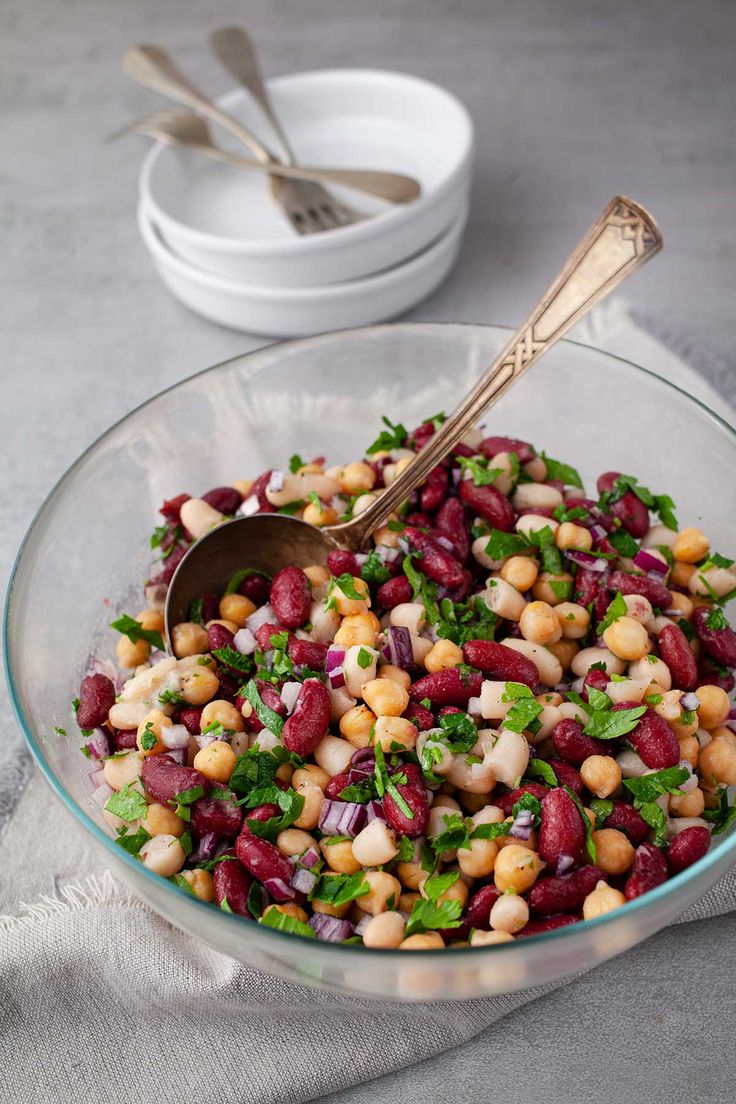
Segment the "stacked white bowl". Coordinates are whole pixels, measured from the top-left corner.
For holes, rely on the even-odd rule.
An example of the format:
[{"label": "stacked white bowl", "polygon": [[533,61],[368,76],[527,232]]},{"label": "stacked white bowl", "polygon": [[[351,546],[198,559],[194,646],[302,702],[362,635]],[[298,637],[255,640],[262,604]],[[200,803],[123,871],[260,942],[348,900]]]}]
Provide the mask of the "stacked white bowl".
[{"label": "stacked white bowl", "polygon": [[[330,70],[293,74],[268,82],[277,113],[302,164],[379,169],[405,173],[420,180],[422,195],[409,205],[390,205],[357,192],[331,186],[329,191],[370,217],[347,226],[317,234],[299,235],[271,200],[265,176],[204,159],[191,151],[155,146],[145,159],[140,177],[139,229],[160,276],[171,292],[189,308],[216,323],[259,335],[290,337],[374,323],[402,314],[435,290],[448,274],[458,254],[467,217],[473,152],[473,126],[467,111],[455,97],[433,84],[407,75],[375,70]],[[223,96],[218,103],[269,143],[267,124],[246,92],[238,90]],[[230,136],[213,127],[219,145],[237,150]]]}]

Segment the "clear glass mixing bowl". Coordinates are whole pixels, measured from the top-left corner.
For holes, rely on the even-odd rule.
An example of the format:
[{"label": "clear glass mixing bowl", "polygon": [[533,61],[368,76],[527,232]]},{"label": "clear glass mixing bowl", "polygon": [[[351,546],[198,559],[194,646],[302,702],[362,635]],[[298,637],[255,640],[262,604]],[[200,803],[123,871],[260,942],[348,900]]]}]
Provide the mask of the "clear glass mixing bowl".
[{"label": "clear glass mixing bowl", "polygon": [[[113,609],[134,612],[142,605],[140,584],[150,569],[148,542],[162,500],[185,490],[194,493],[283,464],[290,454],[325,455],[335,462],[355,457],[376,434],[382,413],[411,426],[442,409],[452,408],[467,386],[506,343],[509,333],[501,328],[463,325],[402,324],[335,333],[277,345],[231,360],[179,384],[138,408],[96,442],[61,479],[38,513],[19,552],[6,607],[6,657],[11,695],[26,739],[49,785],[96,843],[115,875],[168,920],[223,952],[267,973],[336,990],[393,999],[468,998],[532,987],[585,969],[630,947],[668,923],[698,897],[736,860],[736,835],[719,839],[705,859],[653,892],[602,918],[522,941],[483,948],[413,953],[324,944],[266,929],[200,902],[147,870],[114,843],[89,797],[88,763],[79,753],[80,739],[70,706],[90,654],[112,658],[116,635],[106,630]],[[700,524],[724,553],[736,549],[733,473],[736,468],[736,432],[686,394],[643,369],[584,346],[562,342],[487,415],[488,431],[527,439],[578,468],[589,487],[602,470],[634,472],[647,486],[674,496],[681,524]],[[70,732],[66,738],[53,731],[56,725]]]}]

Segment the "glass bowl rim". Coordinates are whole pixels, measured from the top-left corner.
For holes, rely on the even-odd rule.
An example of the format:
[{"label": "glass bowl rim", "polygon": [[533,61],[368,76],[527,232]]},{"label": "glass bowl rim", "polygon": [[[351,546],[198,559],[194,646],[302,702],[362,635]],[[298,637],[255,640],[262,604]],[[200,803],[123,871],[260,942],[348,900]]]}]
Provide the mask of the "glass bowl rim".
[{"label": "glass bowl rim", "polygon": [[[16,576],[21,567],[25,548],[46,510],[68,477],[119,427],[163,396],[205,375],[241,361],[282,348],[287,351],[297,346],[304,347],[347,337],[431,328],[492,331],[511,336],[514,328],[488,323],[425,322],[417,320],[349,328],[283,341],[274,341],[201,370],[161,390],[133,408],[90,443],[56,481],[39,506],[22,540],[11,570],[3,611],[3,636],[4,670],[14,714],[35,762],[55,795],[73,816],[115,859],[123,861],[135,875],[143,877],[159,888],[165,883],[172,896],[185,893],[179,887],[149,870],[122,848],[79,806],[44,758],[40,742],[22,711],[11,668],[9,630],[11,600]],[[618,917],[631,916],[665,899],[721,860],[725,853],[736,851],[735,831],[700,860],[654,889],[610,912],[594,919],[585,921],[583,930],[603,929]],[[570,345],[643,374],[698,407],[736,441],[736,429],[702,402],[665,378],[624,358],[581,342],[566,339],[560,345]],[[272,940],[275,951],[293,944],[295,937],[303,945],[318,945],[320,953],[332,955],[348,952],[405,958],[415,952],[328,943],[258,925],[266,940]],[[525,938],[524,944],[558,943],[579,937],[580,927],[575,923]],[[481,947],[460,947],[453,950],[453,956],[484,953],[516,953],[517,942]],[[243,917],[214,909],[212,905],[187,893],[188,901],[209,915],[218,914],[226,924],[242,925]],[[426,949],[422,955],[431,958],[446,954],[448,948]],[[378,994],[365,994],[366,999],[381,999]]]}]

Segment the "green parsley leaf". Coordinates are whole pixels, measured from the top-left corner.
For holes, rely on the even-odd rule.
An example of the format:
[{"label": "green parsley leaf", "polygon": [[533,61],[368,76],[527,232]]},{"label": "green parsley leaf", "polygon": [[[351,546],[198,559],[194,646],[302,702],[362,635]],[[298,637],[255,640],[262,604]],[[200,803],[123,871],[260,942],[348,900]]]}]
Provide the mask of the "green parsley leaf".
[{"label": "green parsley leaf", "polygon": [[567,486],[573,486],[583,489],[583,483],[577,470],[571,466],[547,456],[543,451],[541,457],[547,468],[547,479],[552,479],[560,481]]},{"label": "green parsley leaf", "polygon": [[151,549],[155,549],[161,546],[162,541],[164,540],[167,534],[168,527],[165,523],[155,528],[150,538],[149,543]]},{"label": "green parsley leaf", "polygon": [[426,610],[428,620],[433,624],[439,620],[439,610],[436,599],[437,591],[437,585],[429,580],[416,567],[414,563],[414,557],[417,553],[412,553],[404,558],[402,568],[413,589],[413,599],[421,598]]},{"label": "green parsley leaf", "polygon": [[489,463],[488,459],[481,457],[464,457],[460,456],[458,460],[464,474],[468,471],[472,477],[472,481],[475,486],[483,486],[492,484],[497,480],[499,476],[506,474],[505,469],[499,468],[489,468]]},{"label": "green parsley leaf", "polygon": [[506,836],[510,834],[511,822],[505,822],[488,823],[479,825],[471,832],[470,839],[494,839],[500,836]]},{"label": "green parsley leaf", "polygon": [[255,681],[251,678],[240,691],[251,704],[261,724],[276,736],[280,736],[285,722],[279,715],[262,701]]},{"label": "green parsley leaf", "polygon": [[593,829],[589,819],[586,814],[581,801],[577,794],[568,786],[564,784],[563,788],[568,794],[574,802],[582,820],[585,832],[586,848],[587,853],[592,863],[595,864],[597,855],[595,843],[592,837]]},{"label": "green parsley leaf", "polygon": [[279,833],[291,825],[301,814],[304,804],[304,795],[298,794],[292,787],[282,791],[279,787],[273,785],[253,790],[244,800],[247,807],[252,807],[263,804],[277,804],[282,810],[282,815],[272,817],[265,821],[260,821],[254,818],[245,817],[248,828],[253,835],[270,841],[274,840]]},{"label": "green parsley leaf", "polygon": [[647,704],[651,706],[655,706],[659,704],[663,701],[663,695],[654,693],[656,694],[644,695],[643,701]]},{"label": "green parsley leaf", "polygon": [[123,634],[134,644],[141,640],[145,640],[153,647],[159,650],[165,650],[162,635],[158,630],[146,630],[138,621],[126,614],[122,614],[118,619],[111,623],[110,627]]},{"label": "green parsley leaf", "polygon": [[249,889],[246,904],[250,915],[257,921],[258,921],[264,909],[266,899],[265,892],[261,884],[254,879]]},{"label": "green parsley leaf", "polygon": [[305,461],[298,454],[294,454],[290,457],[289,464],[289,469],[292,474],[296,474],[299,469],[305,466]]},{"label": "green parsley leaf", "polygon": [[600,830],[603,826],[605,821],[611,814],[613,810],[613,804],[612,800],[595,798],[590,801],[590,807],[596,818],[596,830]]},{"label": "green parsley leaf", "polygon": [[729,628],[729,624],[721,607],[715,607],[709,611],[705,619],[705,626],[709,629],[718,631]]},{"label": "green parsley leaf", "polygon": [[178,691],[166,690],[159,694],[158,699],[160,704],[176,706],[182,704],[184,700],[183,696]]},{"label": "green parsley leaf", "polygon": [[529,542],[523,537],[517,534],[509,533],[493,529],[484,551],[487,556],[495,561],[501,560],[521,552],[529,548]]},{"label": "green parsley leaf", "polygon": [[555,545],[554,534],[550,526],[546,525],[544,527],[529,534],[529,543],[534,547],[539,549],[541,553],[543,570],[552,575],[560,575],[562,571],[562,565],[561,554]]},{"label": "green parsley leaf", "polygon": [[187,879],[180,872],[169,877],[168,880],[182,890],[196,897],[193,887]]},{"label": "green parsley leaf", "polygon": [[270,645],[272,648],[284,651],[288,648],[289,639],[288,638],[288,631],[284,630],[285,631],[272,634],[269,639]]},{"label": "green parsley leaf", "polygon": [[615,712],[609,711],[593,712],[584,728],[584,733],[598,739],[609,740],[619,738],[634,729],[646,711],[646,705]]},{"label": "green parsley leaf", "polygon": [[204,788],[201,784],[176,794],[173,800],[184,806],[191,805],[200,798],[204,796]]},{"label": "green parsley leaf", "polygon": [[655,846],[663,846],[667,840],[667,817],[663,809],[654,801],[641,803],[638,808],[640,814],[649,827],[653,829],[655,834],[652,841]]},{"label": "green parsley leaf", "polygon": [[194,846],[190,831],[187,829],[179,838],[179,842],[186,856],[190,855],[194,848]]},{"label": "green parsley leaf", "polygon": [[375,797],[375,791],[373,779],[368,778],[366,779],[346,786],[340,793],[340,800],[362,804],[366,803]]},{"label": "green parsley leaf", "polygon": [[713,827],[712,831],[714,835],[720,834],[726,830],[736,818],[736,802],[729,806],[728,793],[728,788],[724,787],[718,790],[718,804],[716,808],[712,809],[707,809],[701,814],[704,819],[712,823]]},{"label": "green parsley leaf", "polygon": [[549,584],[556,597],[561,601],[567,600],[571,597],[572,593],[573,584],[572,580],[553,580],[549,580]]},{"label": "green parsley leaf", "polygon": [[293,516],[297,514],[305,505],[305,500],[293,500],[278,508],[277,512],[284,515]]},{"label": "green parsley leaf", "polygon": [[252,790],[272,783],[280,764],[279,758],[269,751],[262,751],[255,747],[238,756],[229,784],[230,788],[236,793],[248,795]]},{"label": "green parsley leaf", "polygon": [[609,605],[603,619],[598,623],[596,631],[598,635],[602,635],[605,630],[621,617],[628,615],[628,608],[622,595],[621,592],[617,592],[614,598]]},{"label": "green parsley leaf", "polygon": [[468,822],[458,813],[444,814],[442,818],[446,826],[445,830],[432,840],[433,847],[438,855],[450,850],[465,849],[470,849],[470,842]]},{"label": "green parsley leaf", "polygon": [[607,693],[599,690],[592,686],[587,687],[589,709],[587,711],[593,710],[595,712],[607,712],[611,710],[613,706],[613,702]]},{"label": "green parsley leaf", "polygon": [[382,416],[382,421],[388,428],[380,432],[377,438],[366,450],[366,455],[372,455],[377,452],[382,451],[390,451],[404,446],[408,436],[408,432],[404,426],[400,423],[393,424],[386,416]]},{"label": "green parsley leaf", "polygon": [[386,767],[384,753],[380,743],[376,743],[374,750],[375,755],[374,782],[377,793],[379,797],[389,794],[405,817],[410,820],[414,820],[414,813],[398,789],[396,783],[401,779],[401,775],[390,776]]},{"label": "green parsley leaf", "polygon": [[541,727],[537,719],[543,710],[543,706],[534,698],[530,689],[523,684],[512,682],[506,682],[502,699],[506,701],[510,700],[515,703],[501,722],[501,727],[520,733],[527,730],[533,733]]},{"label": "green parsley leaf", "polygon": [[316,939],[316,932],[307,924],[278,910],[277,906],[270,906],[260,918],[258,922],[267,927],[312,939]]},{"label": "green parsley leaf", "polygon": [[247,674],[251,672],[253,668],[253,661],[251,656],[243,655],[230,645],[227,645],[223,647],[215,650],[211,653],[219,663],[243,674]]},{"label": "green parsley leaf", "polygon": [[623,785],[633,795],[635,807],[638,807],[638,803],[655,802],[657,798],[665,794],[681,794],[680,786],[689,778],[689,772],[685,767],[677,767],[667,768],[657,772],[648,773],[637,778],[628,778],[623,780]]},{"label": "green parsley leaf", "polygon": [[524,775],[524,779],[540,779],[551,787],[556,787],[558,784],[558,779],[551,765],[542,759],[535,758],[529,760]]},{"label": "green parsley leaf", "polygon": [[583,507],[566,508],[565,504],[561,503],[551,512],[554,519],[561,523],[587,518],[589,515],[589,511]]},{"label": "green parsley leaf", "polygon": [[439,726],[442,731],[442,735],[436,734],[452,753],[462,753],[470,751],[477,742],[478,736],[477,725],[467,713],[459,712],[460,713],[443,714],[439,719]]},{"label": "green parsley leaf", "polygon": [[459,918],[462,911],[462,906],[459,900],[450,900],[438,904],[438,898],[459,878],[459,872],[452,871],[445,874],[430,876],[423,885],[428,899],[422,898],[415,902],[405,933],[406,937],[421,931],[458,927],[461,922]]},{"label": "green parsley leaf", "polygon": [[[67,732],[63,727],[55,726],[54,731],[59,735],[65,737],[67,736]],[[90,749],[86,749],[87,751]]]},{"label": "green parsley leaf", "polygon": [[356,588],[353,576],[348,573],[344,573],[337,578],[335,583],[345,597],[352,600],[365,600],[365,595]]},{"label": "green parsley leaf", "polygon": [[672,499],[669,495],[657,495],[655,498],[655,509],[658,514],[663,525],[675,531],[679,529],[678,521],[674,513],[675,505]]},{"label": "green parsley leaf", "polygon": [[380,586],[391,578],[391,573],[381,559],[376,549],[369,551],[367,560],[362,565],[360,571],[361,578],[370,585]]},{"label": "green parsley leaf", "polygon": [[130,833],[124,828],[119,829],[114,843],[120,846],[129,853],[133,855],[138,855],[142,846],[153,837],[141,826],[135,833]]},{"label": "green parsley leaf", "polygon": [[188,614],[188,619],[189,621],[202,626],[203,624],[203,601],[202,597],[196,597],[190,604]]},{"label": "green parsley leaf", "polygon": [[370,887],[365,878],[365,871],[361,870],[352,875],[342,874],[332,874],[322,875],[309,895],[310,899],[315,899],[329,903],[336,907],[346,904],[370,892]]},{"label": "green parsley leaf", "polygon": [[396,862],[406,863],[413,862],[415,847],[414,842],[409,836],[401,836],[398,845],[398,851],[396,857]]},{"label": "green parsley leaf", "polygon": [[634,558],[639,551],[639,544],[625,529],[621,528],[608,535],[609,542],[616,551],[620,557]]},{"label": "green parsley leaf", "polygon": [[146,751],[150,751],[156,746],[158,739],[152,728],[152,724],[149,720],[146,725],[143,733],[140,739],[140,745],[142,750]]},{"label": "green parsley leaf", "polygon": [[366,647],[361,646],[357,655],[357,662],[360,668],[364,670],[371,666],[375,658]]},{"label": "green parsley leaf", "polygon": [[227,897],[224,897],[220,903],[219,908],[224,912],[232,914],[233,911],[228,902]]}]

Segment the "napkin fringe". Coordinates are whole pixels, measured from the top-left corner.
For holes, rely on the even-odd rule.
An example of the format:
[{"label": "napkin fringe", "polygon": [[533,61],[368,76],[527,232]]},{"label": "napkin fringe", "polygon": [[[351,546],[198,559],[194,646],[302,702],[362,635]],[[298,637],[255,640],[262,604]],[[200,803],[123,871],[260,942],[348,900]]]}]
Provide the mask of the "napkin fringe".
[{"label": "napkin fringe", "polygon": [[17,929],[47,922],[56,917],[67,915],[105,905],[113,904],[128,908],[147,908],[144,902],[124,890],[115,882],[111,871],[106,870],[100,875],[92,875],[85,879],[67,885],[60,888],[57,895],[42,895],[35,903],[20,902],[19,906],[25,915],[0,915],[0,933],[7,934]]}]

